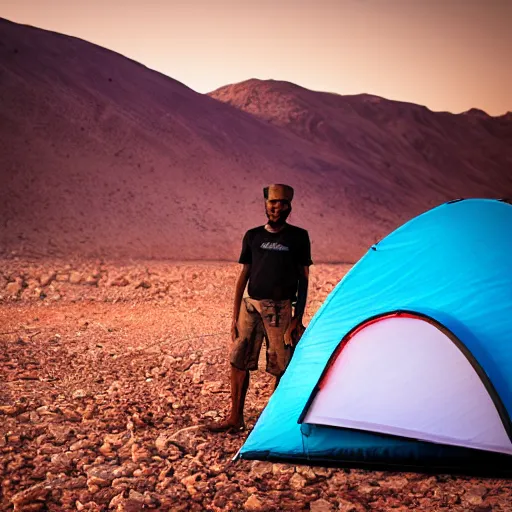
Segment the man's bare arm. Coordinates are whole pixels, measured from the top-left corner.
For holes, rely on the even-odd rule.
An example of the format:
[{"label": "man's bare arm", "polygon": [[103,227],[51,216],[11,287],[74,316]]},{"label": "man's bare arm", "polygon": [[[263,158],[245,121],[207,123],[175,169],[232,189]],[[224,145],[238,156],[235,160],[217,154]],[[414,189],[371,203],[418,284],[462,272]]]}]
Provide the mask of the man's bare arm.
[{"label": "man's bare arm", "polygon": [[299,276],[297,297],[297,301],[294,314],[294,318],[297,318],[301,323],[304,314],[306,305],[307,299],[309,280],[309,266],[299,266]]},{"label": "man's bare arm", "polygon": [[244,264],[236,282],[235,291],[234,305],[233,310],[233,317],[231,333],[233,342],[235,340],[238,334],[236,325],[237,321],[240,311],[241,304],[245,288],[249,279],[251,268],[251,264]]},{"label": "man's bare arm", "polygon": [[309,280],[309,267],[305,266],[299,266],[299,276],[297,298],[294,314],[286,333],[285,332],[284,341],[286,345],[295,346],[300,339],[305,329],[302,323],[302,321],[306,305]]}]

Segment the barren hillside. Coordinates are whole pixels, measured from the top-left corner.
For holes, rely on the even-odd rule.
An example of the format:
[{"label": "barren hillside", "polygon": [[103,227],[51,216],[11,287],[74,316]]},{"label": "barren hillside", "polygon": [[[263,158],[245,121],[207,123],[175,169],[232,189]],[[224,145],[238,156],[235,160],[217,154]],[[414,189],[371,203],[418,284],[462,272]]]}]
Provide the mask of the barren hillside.
[{"label": "barren hillside", "polygon": [[237,257],[244,230],[264,222],[261,188],[270,182],[288,182],[297,189],[291,222],[306,227],[311,233],[314,261],[355,261],[373,243],[405,220],[442,201],[461,196],[503,196],[512,194],[512,123],[509,115],[497,118],[470,112],[466,115],[434,113],[422,107],[366,96],[347,97],[310,91],[288,83],[251,81],[222,89],[208,96],[196,93],[184,85],[113,52],[78,39],[0,20],[0,182],[0,252],[5,256],[69,256],[231,260]]},{"label": "barren hillside", "polygon": [[303,140],[307,140],[345,160],[347,166],[351,164],[359,168],[358,176],[367,188],[371,174],[381,191],[406,191],[420,201],[428,197],[439,197],[447,193],[461,197],[505,195],[511,191],[512,179],[512,125],[510,121],[511,112],[499,117],[494,118],[477,109],[457,115],[446,112],[433,112],[424,106],[389,100],[366,94],[350,96],[311,91],[290,83],[270,80],[253,80],[227,86],[212,92],[210,96],[240,109],[275,126],[284,127]]}]

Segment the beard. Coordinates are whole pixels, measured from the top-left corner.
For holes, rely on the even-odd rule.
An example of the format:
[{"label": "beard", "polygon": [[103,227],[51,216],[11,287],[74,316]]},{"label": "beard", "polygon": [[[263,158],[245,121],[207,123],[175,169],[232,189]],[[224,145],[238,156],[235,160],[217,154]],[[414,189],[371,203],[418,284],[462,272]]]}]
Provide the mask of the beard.
[{"label": "beard", "polygon": [[283,226],[288,218],[290,214],[292,209],[290,204],[290,207],[286,210],[281,212],[278,217],[273,220],[271,218],[267,207],[265,208],[265,212],[267,217],[269,226],[272,228],[278,228]]}]

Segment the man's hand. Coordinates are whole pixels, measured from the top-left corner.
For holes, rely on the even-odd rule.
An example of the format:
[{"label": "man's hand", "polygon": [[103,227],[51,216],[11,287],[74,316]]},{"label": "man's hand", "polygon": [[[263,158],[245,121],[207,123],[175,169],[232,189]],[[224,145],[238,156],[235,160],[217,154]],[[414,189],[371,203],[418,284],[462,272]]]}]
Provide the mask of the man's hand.
[{"label": "man's hand", "polygon": [[234,319],[232,323],[231,330],[231,338],[233,343],[235,342],[238,337],[238,334],[237,321]]},{"label": "man's hand", "polygon": [[305,330],[305,328],[302,323],[302,321],[297,317],[293,317],[290,324],[284,335],[284,340],[285,344],[293,347],[296,346]]}]

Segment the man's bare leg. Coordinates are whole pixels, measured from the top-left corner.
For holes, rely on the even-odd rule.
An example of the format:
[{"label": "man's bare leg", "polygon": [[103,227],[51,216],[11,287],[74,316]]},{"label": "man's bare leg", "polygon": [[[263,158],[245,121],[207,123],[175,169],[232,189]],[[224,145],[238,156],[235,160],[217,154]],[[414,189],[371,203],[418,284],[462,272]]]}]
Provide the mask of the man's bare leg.
[{"label": "man's bare leg", "polygon": [[239,402],[238,417],[240,420],[241,425],[244,425],[244,409],[247,392],[249,387],[250,377],[250,373],[249,371],[245,371],[245,377],[242,386],[240,401]]},{"label": "man's bare leg", "polygon": [[218,423],[212,423],[206,426],[210,431],[219,432],[231,430],[242,430],[244,426],[244,421],[243,414],[246,396],[249,384],[250,376],[248,371],[238,369],[231,365],[230,383],[231,389],[231,411],[229,416],[225,421]]}]

